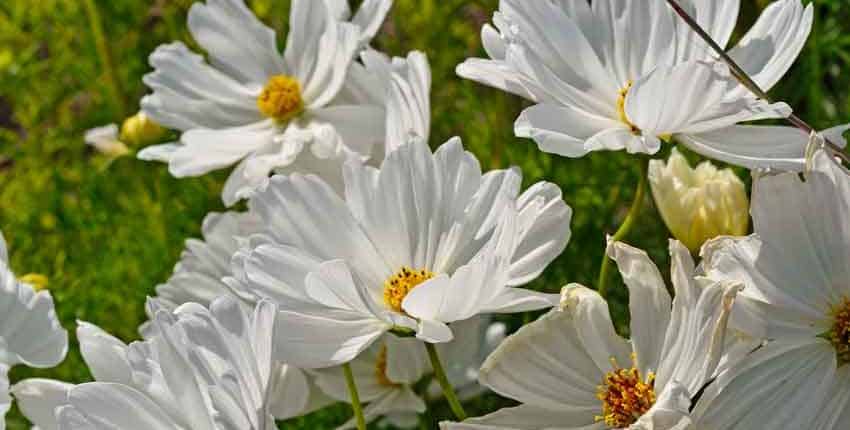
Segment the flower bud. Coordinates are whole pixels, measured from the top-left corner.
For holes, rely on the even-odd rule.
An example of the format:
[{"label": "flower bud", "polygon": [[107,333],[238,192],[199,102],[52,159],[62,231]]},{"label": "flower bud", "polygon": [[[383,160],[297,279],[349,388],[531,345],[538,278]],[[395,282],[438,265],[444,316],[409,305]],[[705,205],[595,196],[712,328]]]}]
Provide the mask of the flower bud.
[{"label": "flower bud", "polygon": [[749,203],[743,182],[729,169],[720,170],[708,161],[701,162],[694,170],[685,158],[674,148],[666,164],[660,160],[651,160],[649,166],[648,177],[656,205],[665,223],[674,237],[686,245],[692,253],[696,253],[706,241],[720,235],[732,235],[739,236],[747,233],[749,220]]},{"label": "flower bud", "polygon": [[118,128],[116,124],[110,124],[106,126],[94,128],[86,131],[84,138],[85,143],[92,146],[98,151],[110,157],[120,157],[130,152],[125,144],[118,139]]},{"label": "flower bud", "polygon": [[128,145],[135,146],[147,145],[153,143],[157,143],[165,134],[166,130],[141,111],[138,113],[128,118],[122,124],[121,129],[120,140]]}]

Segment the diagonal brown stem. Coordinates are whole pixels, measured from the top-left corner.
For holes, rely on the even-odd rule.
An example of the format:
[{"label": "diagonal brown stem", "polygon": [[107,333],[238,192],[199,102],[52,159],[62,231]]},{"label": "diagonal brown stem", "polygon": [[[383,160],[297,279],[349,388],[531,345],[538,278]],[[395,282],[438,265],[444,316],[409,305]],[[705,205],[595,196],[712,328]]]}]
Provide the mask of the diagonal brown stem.
[{"label": "diagonal brown stem", "polygon": [[[770,102],[770,97],[725,51],[679,4],[676,0],[667,0],[667,2],[685,23],[718,54],[719,58],[729,67],[735,77],[747,88],[758,97],[766,101]],[[809,134],[815,131],[813,127],[793,113],[786,120],[794,126]],[[842,158],[845,162],[850,163],[850,159],[839,146],[836,145],[823,135],[822,137],[825,143],[834,154]]]}]

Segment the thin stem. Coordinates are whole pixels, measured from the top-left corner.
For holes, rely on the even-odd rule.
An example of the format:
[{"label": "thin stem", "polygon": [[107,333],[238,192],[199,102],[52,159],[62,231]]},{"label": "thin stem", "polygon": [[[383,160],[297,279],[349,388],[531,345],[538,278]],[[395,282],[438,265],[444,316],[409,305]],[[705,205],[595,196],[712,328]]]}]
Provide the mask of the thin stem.
[{"label": "thin stem", "polygon": [[434,372],[434,374],[442,389],[444,395],[449,405],[457,419],[461,421],[466,420],[466,414],[450,382],[447,377],[443,367],[437,350],[434,344],[426,342],[425,344]]},{"label": "thin stem", "polygon": [[101,20],[97,7],[94,0],[85,0],[84,2],[92,34],[101,65],[103,67],[108,88],[113,101],[114,105],[118,110],[119,115],[123,117],[127,115],[125,103],[122,93],[121,87],[117,79],[108,44],[105,37]]},{"label": "thin stem", "polygon": [[366,424],[358,392],[351,368],[349,363],[342,364],[342,366],[351,402],[352,409],[355,417],[358,430],[366,430]]},{"label": "thin stem", "polygon": [[[620,241],[629,233],[641,209],[646,192],[648,163],[649,159],[641,160],[641,168],[639,180],[635,190],[635,195],[628,212],[623,222],[611,238],[610,241]],[[599,275],[597,283],[597,291],[603,298],[607,298],[607,284],[606,284],[609,268],[609,258],[606,250],[602,258]]]},{"label": "thin stem", "polygon": [[[758,97],[768,102],[771,101],[770,97],[725,51],[699,24],[696,20],[687,13],[679,4],[676,0],[667,0],[667,2],[688,26],[704,41],[710,46],[725,64],[729,67],[733,74],[741,83],[745,87]],[[785,118],[789,123],[810,135],[815,129],[805,121],[797,116],[792,112],[789,117]],[[846,162],[850,162],[850,157],[847,156],[841,148],[830,141],[826,136],[822,136],[825,143],[834,154],[839,156]]]}]

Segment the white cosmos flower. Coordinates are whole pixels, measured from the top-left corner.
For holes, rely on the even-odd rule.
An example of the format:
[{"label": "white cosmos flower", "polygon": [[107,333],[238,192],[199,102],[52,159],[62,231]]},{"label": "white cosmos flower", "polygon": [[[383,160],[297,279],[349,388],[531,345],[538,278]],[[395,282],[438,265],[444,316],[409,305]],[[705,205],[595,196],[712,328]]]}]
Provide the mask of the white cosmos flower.
[{"label": "white cosmos flower", "polygon": [[13,389],[21,404],[22,411],[42,429],[58,428],[71,430],[119,428],[129,430],[222,429],[275,429],[270,410],[278,368],[272,359],[271,334],[274,328],[275,305],[262,301],[252,313],[230,296],[212,302],[209,309],[193,303],[182,306],[173,313],[150,300],[149,304],[156,318],[153,324],[154,335],[147,340],[127,345],[92,325],[81,323],[79,330],[83,354],[97,381],[74,386],[47,380],[25,380]]},{"label": "white cosmos flower", "polygon": [[731,323],[771,342],[754,353],[748,363],[711,387],[701,401],[706,429],[801,428],[817,430],[850,428],[850,276],[847,262],[850,250],[850,178],[845,170],[832,160],[826,151],[819,150],[814,154],[812,171],[807,172],[803,182],[797,174],[763,175],[754,181],[751,212],[754,224],[754,235],[741,238],[719,238],[706,244],[703,250],[706,274],[714,279],[741,281],[747,286],[734,311]]},{"label": "white cosmos flower", "polygon": [[379,169],[353,162],[345,165],[345,197],[338,196],[321,178],[300,175],[276,176],[250,200],[250,206],[261,218],[267,231],[234,257],[234,278],[227,284],[245,300],[271,299],[282,308],[277,321],[287,328],[277,331],[278,343],[288,346],[282,361],[301,367],[327,367],[348,362],[395,325],[415,330],[419,337],[432,342],[446,342],[453,337],[446,323],[464,320],[481,313],[514,312],[551,306],[552,296],[512,287],[532,281],[567,246],[571,209],[563,202],[559,187],[541,181],[520,195],[521,176],[518,169],[498,170],[482,174],[478,161],[455,138],[433,152],[422,142],[406,143],[388,155]]},{"label": "white cosmos flower", "polygon": [[[189,239],[171,277],[163,284],[156,287],[157,303],[162,307],[174,309],[183,304],[192,302],[206,307],[219,296],[232,295],[231,290],[224,284],[223,279],[232,275],[230,262],[233,255],[239,248],[242,239],[262,230],[257,216],[249,212],[227,212],[225,213],[210,213],[204,219],[202,229],[203,239]],[[277,387],[278,393],[273,397],[281,401],[272,401],[271,408],[272,414],[278,419],[285,419],[305,414],[325,406],[332,401],[315,386],[314,378],[294,366],[282,364]],[[146,339],[156,334],[149,321],[141,326],[140,331]],[[153,308],[148,307],[148,318],[154,318],[150,312]]]},{"label": "white cosmos flower", "polygon": [[[629,306],[631,318],[631,341],[621,338],[614,330],[606,302],[594,291],[578,285],[567,286],[563,292],[562,305],[535,322],[525,326],[502,343],[481,367],[480,381],[498,393],[520,401],[522,405],[458,423],[443,423],[443,429],[535,429],[633,429],[656,430],[689,428],[691,400],[714,375],[723,362],[726,325],[737,287],[727,284],[704,282],[693,277],[694,265],[687,248],[671,240],[672,280],[676,295],[672,301],[659,271],[644,252],[620,243],[612,243],[608,252],[617,263],[629,291]],[[621,397],[628,390],[630,397]]]},{"label": "white cosmos flower", "polygon": [[349,159],[365,159],[371,155],[372,145],[381,141],[383,134],[384,108],[380,101],[385,90],[368,77],[365,68],[353,62],[360,48],[377,30],[391,4],[390,0],[368,0],[350,23],[338,20],[351,14],[341,0],[296,0],[292,2],[289,34],[283,55],[278,50],[275,32],[260,22],[241,0],[210,0],[194,5],[189,11],[188,26],[196,42],[208,52],[209,63],[179,42],[160,46],[149,58],[155,71],[145,76],[144,81],[154,92],[141,101],[143,111],[159,123],[183,132],[179,142],[149,147],[139,153],[139,158],[168,162],[170,172],[177,177],[196,176],[237,164],[224,188],[223,199],[228,206],[244,197],[272,171],[297,170],[338,177],[341,163]]},{"label": "white cosmos flower", "polygon": [[[726,66],[715,62],[713,53],[663,0],[632,1],[620,0],[578,1],[570,0],[502,0],[493,20],[495,27],[486,24],[482,31],[483,45],[490,59],[469,59],[457,67],[459,75],[524,97],[536,103],[521,113],[514,126],[517,136],[533,138],[543,151],[576,158],[597,150],[626,150],[631,153],[656,153],[662,141],[673,137],[695,151],[709,157],[748,167],[768,166],[801,170],[808,136],[788,127],[735,126],[741,122],[789,115],[790,109],[783,103],[771,105],[754,97],[733,78]],[[728,52],[765,91],[782,77],[802,49],[812,25],[812,6],[804,7],[800,0],[779,0],[769,5],[749,32]],[[722,47],[727,45],[736,22],[740,0],[686,0],[680,2]]]},{"label": "white cosmos flower", "polygon": [[[415,339],[397,337],[389,333],[378,340],[351,362],[351,367],[361,400],[369,404],[363,409],[366,422],[381,420],[398,428],[412,428],[418,424],[418,415],[425,410],[425,401],[412,390],[413,385],[432,372],[427,353],[421,342]],[[489,316],[478,316],[451,324],[456,337],[450,342],[437,345],[448,378],[461,399],[472,398],[485,390],[477,383],[478,370],[486,357],[504,338],[505,325],[500,323],[490,323]],[[312,371],[317,375],[317,384],[324,392],[340,401],[350,402],[345,379],[340,367]],[[432,380],[427,392],[429,400],[440,398],[444,395],[436,380]],[[343,425],[341,429],[355,428],[355,423],[353,419]]]},{"label": "white cosmos flower", "polygon": [[23,364],[30,367],[43,368],[55,366],[63,360],[67,352],[68,342],[67,332],[62,328],[55,311],[52,297],[48,291],[37,291],[31,286],[17,279],[9,266],[9,258],[5,240],[0,231],[0,430],[5,428],[4,417],[10,406],[8,370],[14,365]]}]

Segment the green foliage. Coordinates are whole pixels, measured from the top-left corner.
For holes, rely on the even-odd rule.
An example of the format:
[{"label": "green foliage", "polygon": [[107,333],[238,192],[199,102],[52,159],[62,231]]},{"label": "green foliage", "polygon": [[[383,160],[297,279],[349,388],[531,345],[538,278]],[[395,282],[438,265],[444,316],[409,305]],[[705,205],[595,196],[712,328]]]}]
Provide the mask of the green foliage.
[{"label": "green foliage", "polygon": [[[7,0],[0,3],[0,227],[9,241],[13,269],[20,275],[33,272],[47,275],[63,324],[72,333],[77,319],[95,323],[128,342],[138,338],[136,328],[144,320],[143,303],[156,284],[167,278],[187,238],[199,236],[201,220],[208,211],[223,210],[219,194],[226,172],[197,179],[171,179],[164,165],[147,163],[127,157],[109,163],[82,143],[85,129],[121,120],[138,109],[138,100],[146,92],[140,77],[149,70],[145,58],[158,44],[177,39],[192,44],[184,23],[191,0],[138,0],[92,1],[97,6],[113,70],[109,70],[98,50],[84,2],[72,0]],[[513,121],[525,104],[519,98],[457,78],[453,68],[466,57],[483,55],[478,33],[497,5],[497,0],[398,0],[375,47],[397,56],[415,48],[427,53],[433,69],[433,145],[458,134],[486,168],[521,167],[527,183],[545,179],[561,185],[566,200],[573,208],[572,240],[567,250],[532,287],[556,293],[568,281],[594,285],[607,233],[612,234],[628,209],[639,170],[636,159],[622,153],[595,153],[578,161],[542,154],[531,141],[513,137]],[[850,111],[848,64],[850,60],[850,12],[845,0],[816,0],[817,16],[814,32],[802,57],[773,95],[792,104],[800,116],[821,128],[846,120]],[[660,266],[667,267],[666,230],[648,199],[628,242],[646,249]],[[35,376],[78,382],[91,380],[72,337],[71,354],[61,366],[48,370],[14,369],[12,381]],[[287,429],[329,429],[345,421],[351,412],[341,405],[281,425]],[[288,1],[256,0],[249,2],[261,18],[285,35]],[[620,331],[627,332],[626,296],[616,271],[611,271],[612,310]],[[471,415],[482,414],[506,403],[493,394],[466,406]],[[751,26],[765,0],[745,0],[741,29]],[[19,412],[8,416],[10,430],[29,428]],[[514,329],[534,315],[518,315],[504,320]],[[447,406],[439,403],[433,411],[437,419],[449,418]],[[109,76],[115,77],[118,94],[110,87]]]}]

